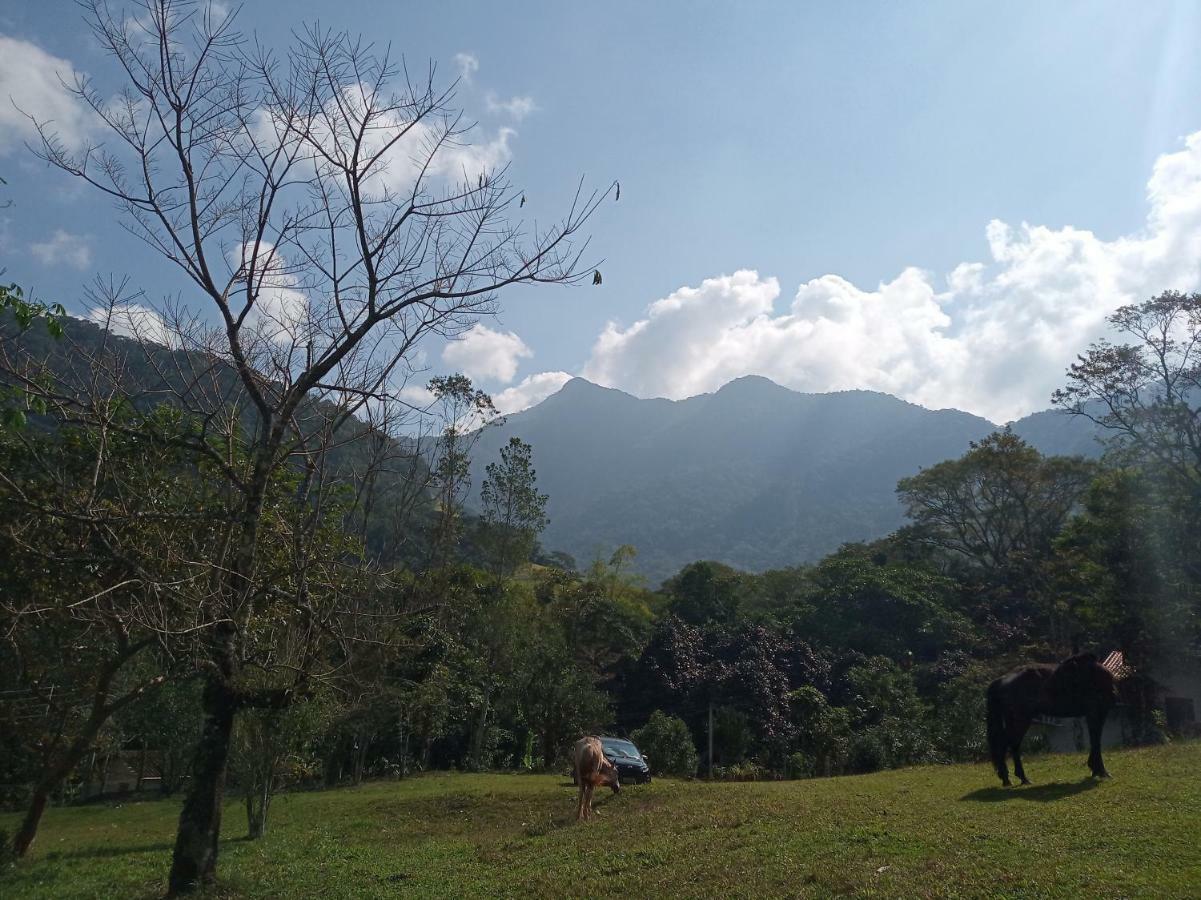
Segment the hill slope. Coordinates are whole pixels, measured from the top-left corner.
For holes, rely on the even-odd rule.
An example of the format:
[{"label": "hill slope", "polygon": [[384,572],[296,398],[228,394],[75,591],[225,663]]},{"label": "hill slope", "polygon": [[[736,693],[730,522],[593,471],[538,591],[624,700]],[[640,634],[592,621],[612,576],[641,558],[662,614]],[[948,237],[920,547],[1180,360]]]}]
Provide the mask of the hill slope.
[{"label": "hill slope", "polygon": [[[969,444],[997,428],[991,421],[956,410],[929,410],[885,394],[865,391],[799,394],[758,376],[736,379],[714,393],[678,401],[641,399],[576,378],[537,406],[510,417],[504,426],[485,433],[475,453],[474,478],[478,489],[485,465],[513,434],[532,444],[541,489],[550,495],[545,547],[565,550],[584,563],[626,542],[638,548],[637,568],[654,581],[669,576],[691,560],[709,558],[754,571],[816,560],[845,542],[878,538],[904,523],[894,492],[897,481],[921,468],[964,453]],[[1083,452],[1091,443],[1091,432],[1077,420],[1050,412],[1014,424],[1046,452]]]},{"label": "hill slope", "polygon": [[[575,791],[563,776],[441,774],[282,797],[272,806],[270,830],[263,841],[244,841],[245,817],[235,801],[226,810],[221,856],[222,897],[433,897],[516,896],[825,897],[836,895],[899,897],[1190,897],[1201,883],[1201,782],[1194,774],[1201,763],[1201,744],[1194,742],[1150,749],[1106,752],[1112,781],[1083,780],[1083,754],[1029,758],[1033,787],[1001,789],[986,765],[927,767],[855,777],[747,784],[660,781],[599,798],[597,818],[587,825],[573,825]],[[179,807],[172,801],[50,810],[31,858],[0,879],[0,893],[9,898],[152,897],[161,893]],[[16,816],[0,815],[0,828],[11,827]]]}]

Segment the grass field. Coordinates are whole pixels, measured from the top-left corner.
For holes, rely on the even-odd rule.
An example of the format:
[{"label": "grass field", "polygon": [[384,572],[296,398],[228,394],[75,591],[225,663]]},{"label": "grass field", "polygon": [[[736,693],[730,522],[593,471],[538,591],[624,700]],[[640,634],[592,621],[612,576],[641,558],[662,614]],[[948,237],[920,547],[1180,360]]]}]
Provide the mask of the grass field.
[{"label": "grass field", "polygon": [[[885,897],[1201,897],[1201,742],[1108,754],[1112,781],[1086,781],[1082,755],[1033,757],[1027,768],[1036,785],[1003,790],[985,765],[918,768],[858,777],[792,782],[721,784],[662,781],[603,796],[592,824],[573,824],[574,792],[565,778],[549,776],[445,774],[334,791],[280,796],[273,806],[270,833],[261,842],[244,841],[245,817],[238,804],[228,806],[218,897],[524,896],[704,896],[731,897],[859,895]],[[0,894],[7,898],[150,897],[161,895],[178,805],[168,801],[50,810],[32,856],[0,878]],[[16,816],[3,816],[0,826],[12,830]]]}]

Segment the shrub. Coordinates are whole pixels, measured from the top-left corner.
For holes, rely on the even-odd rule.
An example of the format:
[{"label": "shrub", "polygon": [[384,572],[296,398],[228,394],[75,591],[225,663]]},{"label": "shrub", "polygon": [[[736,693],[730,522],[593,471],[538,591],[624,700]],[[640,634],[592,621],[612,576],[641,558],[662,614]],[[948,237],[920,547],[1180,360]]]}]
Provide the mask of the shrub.
[{"label": "shrub", "polygon": [[632,740],[648,758],[653,773],[657,775],[673,775],[681,777],[692,777],[696,772],[699,760],[697,752],[687,725],[680,719],[657,710],[651,716],[646,725],[632,733]]},{"label": "shrub", "polygon": [[714,780],[742,782],[749,782],[770,780],[773,776],[770,770],[764,766],[754,761],[746,761],[727,766],[714,767]]},{"label": "shrub", "polygon": [[803,753],[798,751],[790,754],[787,759],[786,764],[786,774],[789,779],[799,779],[812,777],[814,773],[814,768],[813,761]]},{"label": "shrub", "polygon": [[887,755],[885,749],[878,736],[872,731],[866,731],[854,735],[851,740],[849,756],[849,768],[853,773],[862,774],[877,771],[885,767],[887,763]]}]

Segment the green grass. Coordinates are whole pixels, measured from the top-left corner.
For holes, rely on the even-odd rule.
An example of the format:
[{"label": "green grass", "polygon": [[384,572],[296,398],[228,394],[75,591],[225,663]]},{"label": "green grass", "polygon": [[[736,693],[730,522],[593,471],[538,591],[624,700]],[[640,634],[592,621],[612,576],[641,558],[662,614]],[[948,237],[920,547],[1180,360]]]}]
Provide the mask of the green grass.
[{"label": "green grass", "polygon": [[[664,781],[603,796],[592,824],[574,825],[574,791],[564,777],[450,774],[276,798],[268,837],[255,843],[244,840],[246,818],[236,803],[227,807],[219,897],[526,896],[648,896],[736,897],[857,895],[883,897],[1201,897],[1201,742],[1106,754],[1114,779],[1102,783],[1084,778],[1083,754],[1033,757],[1027,769],[1037,785],[1003,790],[985,765],[917,768],[867,776],[797,782],[714,784]],[[32,856],[0,878],[0,894],[7,898],[152,897],[162,893],[178,805],[171,801],[49,810]],[[3,816],[0,827],[12,830],[16,816]]]}]

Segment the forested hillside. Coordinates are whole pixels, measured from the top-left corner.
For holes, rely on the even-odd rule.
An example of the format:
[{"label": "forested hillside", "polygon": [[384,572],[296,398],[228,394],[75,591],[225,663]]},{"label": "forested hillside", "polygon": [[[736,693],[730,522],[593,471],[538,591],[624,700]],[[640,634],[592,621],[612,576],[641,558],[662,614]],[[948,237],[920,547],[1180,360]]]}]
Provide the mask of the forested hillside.
[{"label": "forested hillside", "polygon": [[[618,545],[633,544],[640,552],[635,567],[656,583],[693,559],[710,559],[753,571],[812,562],[846,542],[878,539],[903,524],[904,512],[895,495],[896,481],[959,454],[998,427],[982,418],[955,410],[931,410],[868,390],[809,395],[793,392],[761,377],[745,377],[717,391],[680,401],[644,400],[576,378],[536,407],[514,415],[482,437],[475,465],[477,483],[486,459],[512,435],[531,443],[540,483],[550,496],[544,546],[568,552],[582,563],[608,556]],[[1098,455],[1092,423],[1049,410],[1014,423],[1013,429],[1044,453]]]}]

